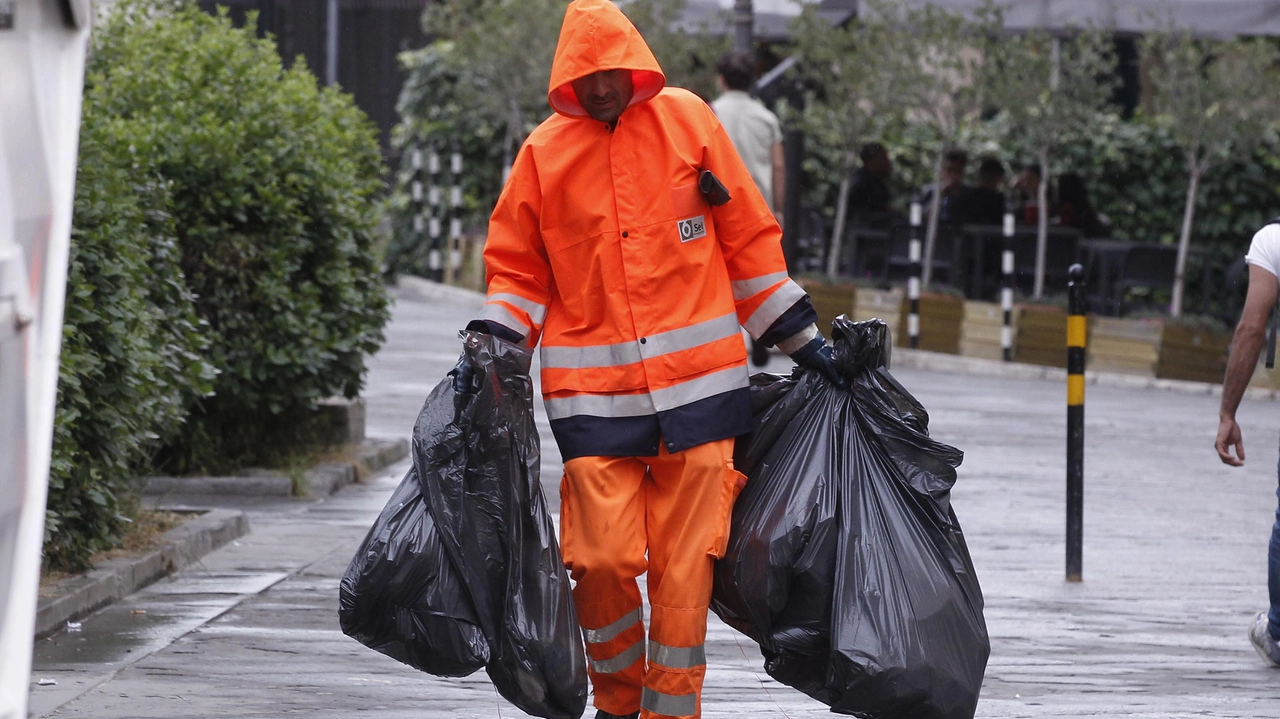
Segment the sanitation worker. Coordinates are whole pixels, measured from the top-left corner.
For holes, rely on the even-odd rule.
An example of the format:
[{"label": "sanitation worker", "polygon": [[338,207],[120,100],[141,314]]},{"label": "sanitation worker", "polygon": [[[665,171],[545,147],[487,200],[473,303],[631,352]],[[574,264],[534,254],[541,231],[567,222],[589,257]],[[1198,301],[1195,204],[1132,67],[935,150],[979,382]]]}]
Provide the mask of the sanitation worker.
[{"label": "sanitation worker", "polygon": [[[714,560],[725,552],[732,505],[746,479],[733,468],[733,438],[752,429],[746,350],[740,329],[839,382],[809,299],[787,275],[778,224],[712,110],[690,91],[665,87],[665,77],[649,48],[627,18],[609,0],[577,0],[568,5],[554,58],[548,100],[555,113],[527,137],[491,217],[485,251],[489,295],[481,313],[467,328],[540,348],[541,387],[550,424],[565,463],[561,489],[561,550],[575,584],[574,601],[586,642],[597,717],[698,717],[705,667],[704,643]],[[474,370],[463,357],[453,375],[459,392],[475,391]],[[636,578],[645,572],[652,611],[647,628]]]}]

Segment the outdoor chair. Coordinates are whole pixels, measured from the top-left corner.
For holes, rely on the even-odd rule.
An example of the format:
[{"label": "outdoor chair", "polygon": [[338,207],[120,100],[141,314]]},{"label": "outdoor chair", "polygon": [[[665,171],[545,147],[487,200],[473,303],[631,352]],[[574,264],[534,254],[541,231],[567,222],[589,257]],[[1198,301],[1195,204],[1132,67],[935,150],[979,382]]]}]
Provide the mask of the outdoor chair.
[{"label": "outdoor chair", "polygon": [[1129,291],[1139,287],[1154,291],[1171,291],[1174,285],[1177,256],[1177,248],[1173,246],[1153,244],[1142,244],[1127,248],[1111,295],[1114,309],[1118,315],[1125,315],[1131,308],[1127,299]]},{"label": "outdoor chair", "polygon": [[[1065,292],[1069,279],[1069,268],[1080,261],[1080,251],[1081,235],[1079,231],[1071,228],[1050,227],[1046,239],[1045,270],[1045,293]],[[1015,281],[1019,289],[1028,294],[1034,290],[1037,246],[1037,234],[1035,228],[1020,228],[1015,237]]]}]

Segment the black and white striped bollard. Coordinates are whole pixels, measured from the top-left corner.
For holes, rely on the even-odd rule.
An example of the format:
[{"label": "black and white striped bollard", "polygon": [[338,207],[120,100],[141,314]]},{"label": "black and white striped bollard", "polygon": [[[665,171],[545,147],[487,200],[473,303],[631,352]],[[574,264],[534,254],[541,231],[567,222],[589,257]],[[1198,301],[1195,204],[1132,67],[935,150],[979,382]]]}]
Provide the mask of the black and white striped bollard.
[{"label": "black and white striped bollard", "polygon": [[1003,218],[1002,276],[1001,293],[1001,306],[1003,314],[1001,334],[1002,357],[1005,362],[1013,362],[1013,347],[1014,335],[1012,323],[1013,314],[1015,257],[1014,252],[1015,218],[1012,211],[1006,211]]},{"label": "black and white striped bollard", "polygon": [[922,256],[921,228],[922,224],[922,208],[919,202],[912,202],[910,208],[910,222],[909,251],[910,273],[907,284],[907,296],[909,303],[909,310],[907,327],[908,331],[909,345],[912,349],[919,349],[920,329],[919,302],[921,290]]}]

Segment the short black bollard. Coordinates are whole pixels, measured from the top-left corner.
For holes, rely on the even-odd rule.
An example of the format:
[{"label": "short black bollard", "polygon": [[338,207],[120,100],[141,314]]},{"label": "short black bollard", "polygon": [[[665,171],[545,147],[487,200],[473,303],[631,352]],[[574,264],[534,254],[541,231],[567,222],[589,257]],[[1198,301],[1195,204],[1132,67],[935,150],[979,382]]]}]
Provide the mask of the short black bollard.
[{"label": "short black bollard", "polygon": [[910,206],[910,218],[909,255],[910,267],[907,288],[907,296],[909,304],[908,329],[909,347],[916,350],[919,346],[920,322],[919,307],[919,301],[921,290],[922,260],[922,242],[921,238],[922,208],[919,202],[912,202]]},{"label": "short black bollard", "polygon": [[1083,481],[1084,435],[1085,360],[1087,330],[1087,323],[1084,311],[1084,296],[1083,266],[1074,263],[1069,270],[1069,312],[1067,328],[1067,389],[1066,536],[1066,580],[1070,582],[1082,582]]}]

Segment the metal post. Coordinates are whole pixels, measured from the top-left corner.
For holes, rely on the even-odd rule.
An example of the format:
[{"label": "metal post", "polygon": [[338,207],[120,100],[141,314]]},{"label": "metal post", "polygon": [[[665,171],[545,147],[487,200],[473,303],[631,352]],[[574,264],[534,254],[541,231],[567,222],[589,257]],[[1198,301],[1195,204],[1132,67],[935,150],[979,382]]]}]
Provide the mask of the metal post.
[{"label": "metal post", "polygon": [[1003,318],[1001,333],[1002,360],[1010,363],[1013,359],[1013,344],[1014,336],[1012,322],[1013,311],[1015,259],[1014,252],[1015,218],[1011,207],[1007,207],[1003,219],[1002,282],[1000,295]]},{"label": "metal post", "polygon": [[327,0],[326,15],[326,36],[325,79],[327,87],[337,85],[338,63],[338,56],[339,4],[338,0]]},{"label": "metal post", "polygon": [[753,39],[753,22],[754,18],[753,7],[753,0],[735,0],[734,9],[734,25],[735,29],[734,40],[734,50],[740,53],[751,54]]},{"label": "metal post", "polygon": [[907,287],[907,297],[909,302],[908,329],[909,345],[913,350],[919,347],[920,322],[919,309],[919,301],[921,290],[922,256],[922,246],[920,234],[922,222],[922,207],[918,201],[913,201],[910,206],[910,229],[909,250],[910,272]]},{"label": "metal post", "polygon": [[1067,412],[1066,581],[1077,582],[1082,581],[1083,480],[1085,367],[1087,325],[1084,313],[1084,293],[1083,266],[1074,263],[1069,270],[1069,312],[1067,330]]},{"label": "metal post", "polygon": [[440,158],[434,142],[430,146],[428,154],[428,173],[429,177],[428,196],[429,213],[428,218],[429,251],[428,256],[428,267],[431,280],[442,281],[442,267],[443,267],[440,238],[441,234],[440,209]]},{"label": "metal post", "polygon": [[411,165],[412,169],[411,194],[412,228],[414,235],[415,247],[422,248],[425,234],[425,223],[424,202],[425,198],[423,176],[423,153],[420,147],[414,146],[411,151]]}]

